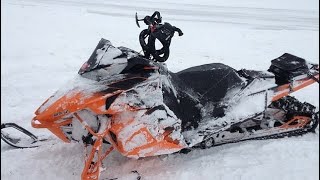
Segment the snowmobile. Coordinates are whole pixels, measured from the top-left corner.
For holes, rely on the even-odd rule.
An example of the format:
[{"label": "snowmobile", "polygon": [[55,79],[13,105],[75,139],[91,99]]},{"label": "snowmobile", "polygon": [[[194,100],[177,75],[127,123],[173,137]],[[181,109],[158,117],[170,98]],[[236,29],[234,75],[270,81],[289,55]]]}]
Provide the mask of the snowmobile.
[{"label": "snowmobile", "polygon": [[[315,82],[319,82],[319,65],[311,63],[302,58],[286,53],[271,61],[270,67],[264,71],[259,71],[243,69],[237,70],[227,65],[219,63],[213,63],[192,67],[176,73],[169,71],[165,63],[168,53],[158,50],[153,50],[152,59],[126,47],[114,47],[110,41],[101,39],[90,57],[82,66],[74,79],[46,100],[36,111],[31,123],[33,128],[46,128],[63,141],[68,143],[75,142],[83,143],[87,153],[84,167],[81,176],[83,180],[99,180],[102,162],[112,150],[116,150],[124,156],[132,158],[136,158],[176,153],[186,153],[195,148],[209,148],[213,146],[253,139],[279,138],[300,135],[310,132],[314,132],[318,125],[319,117],[316,107],[308,103],[300,101],[289,95]],[[30,132],[14,123],[3,123],[1,127],[1,139],[10,145],[17,148],[26,148],[37,147],[47,140],[39,138]],[[15,133],[4,132],[11,127],[22,133],[27,138],[14,137]],[[132,171],[137,175],[137,179],[142,178],[137,171]],[[166,54],[161,59],[155,55]],[[136,24],[139,21],[136,14]],[[147,37],[143,35],[142,41]]]},{"label": "snowmobile", "polygon": [[[66,87],[59,90],[42,104],[36,111],[32,123],[33,128],[46,128],[54,134],[64,142],[83,142],[89,151],[82,174],[82,179],[98,179],[102,160],[114,149],[124,156],[136,158],[181,152],[196,148],[207,148],[217,145],[251,139],[257,139],[276,138],[299,135],[314,131],[318,125],[319,113],[312,104],[300,102],[289,94],[305,87],[315,82],[319,82],[319,66],[299,57],[286,53],[271,61],[271,66],[265,71],[245,70],[247,69],[236,70],[224,64],[218,63],[207,64],[189,68],[176,73],[170,72],[164,63],[148,60],[134,50],[124,47],[114,47],[109,40],[101,39],[88,61],[84,63],[75,79]],[[7,134],[1,132],[1,138],[8,143],[16,147],[35,147],[34,143],[40,142],[35,135],[12,123],[2,124],[1,131],[7,127],[14,127],[30,136],[32,140],[28,146],[19,144],[19,139],[12,138]]]}]

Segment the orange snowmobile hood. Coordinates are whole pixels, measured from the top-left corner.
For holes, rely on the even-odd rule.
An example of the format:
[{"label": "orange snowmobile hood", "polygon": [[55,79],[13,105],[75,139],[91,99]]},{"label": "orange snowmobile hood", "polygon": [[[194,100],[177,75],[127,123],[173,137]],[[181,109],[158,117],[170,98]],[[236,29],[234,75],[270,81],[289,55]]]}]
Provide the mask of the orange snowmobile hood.
[{"label": "orange snowmobile hood", "polygon": [[74,86],[65,90],[63,89],[58,91],[52,96],[45,101],[36,111],[35,116],[32,121],[32,126],[35,128],[47,128],[65,142],[69,142],[69,141],[60,129],[60,127],[72,123],[72,118],[71,114],[77,111],[84,109],[88,109],[97,114],[112,114],[112,111],[106,108],[106,101],[108,97],[118,94],[122,92],[122,90],[116,90],[112,91],[106,90],[109,88],[106,84],[85,79],[81,77],[76,80],[82,83],[73,85],[71,83],[67,86]]},{"label": "orange snowmobile hood", "polygon": [[[112,114],[112,112],[108,112],[108,109],[106,109],[106,99],[112,95],[117,94],[121,92],[121,90],[115,91],[111,93],[105,93],[100,91],[94,93],[88,94],[78,89],[76,90],[72,90],[68,92],[64,95],[59,98],[56,98],[55,95],[52,96],[47,100],[36,110],[35,115],[36,113],[35,119],[48,122],[52,122],[58,120],[71,113],[73,113],[82,109],[88,109],[92,111],[97,114]],[[106,88],[107,90],[107,85]]]},{"label": "orange snowmobile hood", "polygon": [[[105,103],[105,97],[100,93],[95,93],[91,95],[85,95],[80,91],[71,91],[54,102],[46,107],[45,109],[41,111],[40,109],[47,105],[48,101],[49,101],[55,97],[53,96],[51,97],[35,112],[36,116],[35,118],[38,120],[42,120],[50,122],[51,121],[55,121],[70,113],[86,108],[103,106]],[[93,109],[96,110],[96,108]]]}]

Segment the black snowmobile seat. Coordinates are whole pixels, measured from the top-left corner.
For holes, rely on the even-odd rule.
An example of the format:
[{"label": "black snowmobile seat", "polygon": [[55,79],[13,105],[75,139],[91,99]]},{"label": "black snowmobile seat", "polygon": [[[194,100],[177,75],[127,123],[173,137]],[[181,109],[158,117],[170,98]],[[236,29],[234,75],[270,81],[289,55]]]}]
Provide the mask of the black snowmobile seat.
[{"label": "black snowmobile seat", "polygon": [[186,69],[176,73],[177,76],[185,82],[187,86],[189,86],[202,97],[201,101],[210,101],[217,102],[224,98],[228,90],[232,88],[240,85],[244,81],[238,75],[236,70],[224,64],[218,63],[210,63],[212,64],[207,64],[193,67]]},{"label": "black snowmobile seat", "polygon": [[179,72],[175,73],[170,73],[172,83],[173,83],[177,92],[177,96],[178,102],[175,97],[172,93],[168,92],[164,92],[164,103],[173,111],[174,111],[178,118],[182,120],[182,131],[187,130],[191,128],[197,128],[202,117],[201,112],[201,107],[209,103],[214,103],[214,107],[210,113],[212,117],[222,117],[224,114],[224,105],[220,103],[231,88],[236,87],[242,86],[243,81],[238,75],[235,69],[223,64],[219,63],[212,63],[189,68]]}]

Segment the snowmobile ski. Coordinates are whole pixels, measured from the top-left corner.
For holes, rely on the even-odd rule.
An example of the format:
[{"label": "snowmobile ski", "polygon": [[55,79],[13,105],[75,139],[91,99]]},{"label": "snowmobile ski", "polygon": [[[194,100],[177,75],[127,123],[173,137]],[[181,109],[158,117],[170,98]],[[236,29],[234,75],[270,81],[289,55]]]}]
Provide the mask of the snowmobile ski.
[{"label": "snowmobile ski", "polygon": [[[9,145],[16,148],[33,148],[38,147],[38,146],[42,144],[40,143],[45,141],[48,139],[40,139],[29,131],[14,123],[5,123],[1,124],[1,139]],[[11,133],[10,134],[5,131],[9,129],[11,129]],[[23,135],[21,136],[15,137],[16,134]],[[16,132],[12,132],[12,130],[16,130],[15,131]],[[16,133],[18,132],[16,131],[17,130],[21,133]]]}]

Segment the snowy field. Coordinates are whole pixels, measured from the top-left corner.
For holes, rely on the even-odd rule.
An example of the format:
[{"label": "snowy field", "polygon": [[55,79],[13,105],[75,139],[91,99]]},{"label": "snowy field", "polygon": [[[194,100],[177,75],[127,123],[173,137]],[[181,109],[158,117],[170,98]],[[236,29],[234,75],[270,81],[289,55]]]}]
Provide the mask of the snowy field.
[{"label": "snowy field", "polygon": [[[61,86],[74,77],[83,63],[88,59],[101,37],[108,39],[116,46],[125,46],[140,51],[138,36],[141,29],[136,26],[134,18],[135,11],[142,17],[157,10],[161,12],[164,21],[181,28],[184,33],[183,37],[175,36],[172,41],[170,58],[166,63],[171,71],[176,72],[192,66],[207,63],[220,62],[238,69],[244,68],[248,69],[267,70],[270,65],[270,61],[286,52],[299,56],[315,63],[319,63],[319,0],[313,0],[187,0],[183,1],[165,0],[161,2],[154,0],[89,0],[1,0],[1,122],[15,122],[42,137],[48,137],[53,139],[54,144],[49,144],[33,149],[13,149],[1,141],[1,179],[10,180],[61,179],[79,180],[83,166],[83,149],[81,144],[65,144],[57,139],[46,129],[32,129],[31,122],[34,111]],[[105,161],[106,169],[100,177],[130,179],[129,171],[137,170],[144,179],[167,180],[196,180],[200,179],[233,180],[319,180],[319,127],[316,133],[298,137],[260,141],[250,141],[220,146],[204,150],[195,150],[187,154],[174,154],[136,160],[126,158],[115,152]],[[294,94],[300,101],[306,101],[319,107],[319,84],[314,84]]]}]

